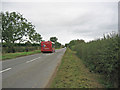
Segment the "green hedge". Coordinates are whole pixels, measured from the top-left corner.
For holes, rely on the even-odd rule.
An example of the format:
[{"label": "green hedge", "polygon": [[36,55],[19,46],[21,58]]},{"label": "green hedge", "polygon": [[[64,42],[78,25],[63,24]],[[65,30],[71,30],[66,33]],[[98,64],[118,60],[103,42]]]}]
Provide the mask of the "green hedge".
[{"label": "green hedge", "polygon": [[36,50],[40,50],[40,46],[32,46],[28,47],[22,46],[17,46],[12,48],[6,47],[2,47],[2,51],[3,55],[4,53],[17,52],[26,52]]},{"label": "green hedge", "polygon": [[116,87],[118,86],[118,69],[120,65],[118,55],[120,52],[120,47],[119,42],[120,44],[120,39],[117,34],[116,36],[107,36],[107,39],[106,37],[102,38],[104,39],[98,40],[93,41],[86,43],[79,44],[71,47],[74,47],[71,49],[77,51],[77,55],[82,59],[87,67],[89,67],[90,71],[96,72],[104,75],[107,81],[108,81],[113,85]]}]

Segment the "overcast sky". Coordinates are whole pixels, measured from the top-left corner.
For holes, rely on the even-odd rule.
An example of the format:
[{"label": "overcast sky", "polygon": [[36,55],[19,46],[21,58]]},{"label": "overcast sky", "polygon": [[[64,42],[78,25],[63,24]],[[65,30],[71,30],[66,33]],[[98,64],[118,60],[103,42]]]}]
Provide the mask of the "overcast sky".
[{"label": "overcast sky", "polygon": [[97,39],[103,36],[103,34],[110,33],[113,31],[117,32],[118,28],[118,0],[74,0],[30,0],[3,0],[2,3],[2,9],[5,13],[5,11],[13,12],[13,11],[21,13],[28,21],[32,22],[33,26],[34,24],[36,28],[36,31],[42,35],[44,41],[45,40],[49,40],[49,38],[53,36],[57,37],[59,42],[63,44],[67,43],[71,40],[76,39],[83,39],[86,41]]}]

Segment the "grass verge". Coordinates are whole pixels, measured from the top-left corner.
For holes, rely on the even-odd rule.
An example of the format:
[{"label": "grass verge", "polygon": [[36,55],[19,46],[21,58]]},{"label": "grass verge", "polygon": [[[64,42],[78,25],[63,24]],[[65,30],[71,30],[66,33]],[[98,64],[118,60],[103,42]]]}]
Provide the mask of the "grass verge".
[{"label": "grass verge", "polygon": [[[40,50],[36,50],[34,51],[27,52],[23,52],[11,53],[7,53],[2,55],[2,60],[10,59],[18,57],[23,56],[34,54],[42,52]],[[1,57],[0,56],[0,58],[1,58]]]},{"label": "grass verge", "polygon": [[75,54],[75,52],[74,52],[69,49],[67,49],[62,59],[60,67],[58,69],[57,73],[50,86],[50,88],[103,88],[103,86],[99,83],[97,79],[98,79],[102,76],[89,72],[89,71],[85,66],[82,61],[82,60],[79,59]]}]

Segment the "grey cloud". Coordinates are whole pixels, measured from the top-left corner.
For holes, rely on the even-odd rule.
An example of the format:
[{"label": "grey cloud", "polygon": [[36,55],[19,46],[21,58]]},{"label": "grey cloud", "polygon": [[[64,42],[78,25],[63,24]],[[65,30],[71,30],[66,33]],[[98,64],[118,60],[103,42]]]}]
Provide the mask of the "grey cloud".
[{"label": "grey cloud", "polygon": [[65,2],[57,3],[56,2],[50,3],[51,2],[43,3],[38,3],[32,2],[34,3],[26,2],[20,2],[22,3],[14,2],[5,2],[7,3],[3,3],[3,10],[6,11],[11,11],[9,12],[16,11],[22,13],[24,16],[26,18],[33,23],[36,27],[37,32],[38,32],[42,35],[43,39],[47,40],[52,36],[57,36],[62,44],[67,43],[71,40],[73,39],[77,39],[77,38],[86,40],[87,41],[92,40],[92,39],[101,37],[104,33],[113,31],[117,31],[117,3],[110,2],[102,3],[93,3],[95,2],[89,3],[69,3]]}]

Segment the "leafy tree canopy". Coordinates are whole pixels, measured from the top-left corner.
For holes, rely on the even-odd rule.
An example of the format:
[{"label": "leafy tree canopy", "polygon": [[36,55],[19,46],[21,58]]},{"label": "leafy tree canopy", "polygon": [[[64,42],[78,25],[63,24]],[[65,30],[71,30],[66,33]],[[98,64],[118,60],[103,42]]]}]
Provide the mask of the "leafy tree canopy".
[{"label": "leafy tree canopy", "polygon": [[32,23],[27,21],[27,19],[26,19],[19,13],[14,12],[8,13],[10,12],[4,12],[6,13],[1,12],[0,15],[1,17],[2,15],[2,42],[6,42],[8,45],[9,46],[13,45],[17,40],[20,44],[20,42],[28,41],[28,38],[31,42],[35,41],[37,42],[41,42],[40,41],[42,38],[40,34],[36,33],[35,28],[34,24],[33,26]]},{"label": "leafy tree canopy", "polygon": [[50,37],[50,41],[55,42],[53,43],[57,42],[58,38],[54,37]]}]

